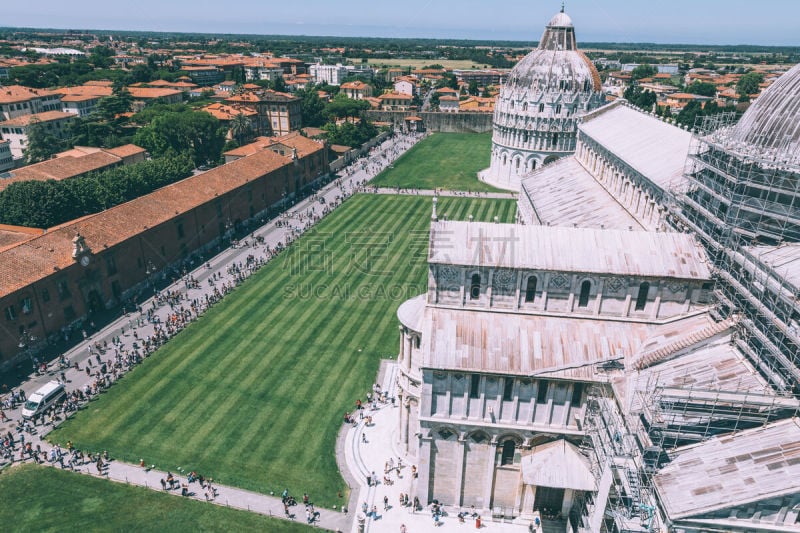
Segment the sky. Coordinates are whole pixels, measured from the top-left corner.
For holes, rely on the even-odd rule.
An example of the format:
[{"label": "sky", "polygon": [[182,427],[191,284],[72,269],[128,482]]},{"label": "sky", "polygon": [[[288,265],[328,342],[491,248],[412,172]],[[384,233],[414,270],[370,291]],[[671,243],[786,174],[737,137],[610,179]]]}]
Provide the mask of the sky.
[{"label": "sky", "polygon": [[[51,28],[168,31],[219,33],[449,38],[495,40],[538,41],[546,22],[562,7],[560,0],[252,0],[236,0],[230,3],[218,0],[38,0],[34,2],[7,0],[0,12],[0,26]],[[800,46],[800,0],[566,0],[566,11],[574,21],[578,42],[641,42],[707,44],[744,44]]]}]

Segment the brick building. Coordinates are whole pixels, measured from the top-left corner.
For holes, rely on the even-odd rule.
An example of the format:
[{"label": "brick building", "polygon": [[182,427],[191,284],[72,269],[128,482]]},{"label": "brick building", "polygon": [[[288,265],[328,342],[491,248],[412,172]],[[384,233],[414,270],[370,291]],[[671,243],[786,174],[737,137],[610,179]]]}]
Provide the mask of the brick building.
[{"label": "brick building", "polygon": [[293,136],[281,142],[292,151],[258,150],[235,161],[160,189],[152,193],[102,212],[73,221],[39,234],[29,234],[9,228],[0,230],[0,368],[19,360],[28,346],[57,336],[96,312],[111,308],[141,291],[154,277],[153,273],[184,260],[193,252],[213,248],[285,198],[290,198],[323,177],[328,171],[327,151],[323,144]]}]

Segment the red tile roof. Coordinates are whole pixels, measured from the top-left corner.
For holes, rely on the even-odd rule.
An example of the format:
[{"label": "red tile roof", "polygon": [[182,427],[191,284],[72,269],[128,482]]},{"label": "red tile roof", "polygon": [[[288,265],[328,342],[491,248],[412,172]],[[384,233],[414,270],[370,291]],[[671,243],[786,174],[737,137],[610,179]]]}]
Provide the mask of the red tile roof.
[{"label": "red tile roof", "polygon": [[46,122],[64,119],[72,119],[77,118],[75,114],[59,111],[48,111],[46,112],[19,116],[0,123],[0,127],[5,126],[13,127],[28,126],[33,121]]},{"label": "red tile roof", "polygon": [[10,294],[74,264],[72,239],[80,232],[91,249],[97,251],[112,247],[134,237],[146,229],[154,227],[247,183],[292,163],[289,157],[265,150],[221,166],[162,188],[152,193],[93,215],[52,228],[48,232],[0,252],[0,297]]}]

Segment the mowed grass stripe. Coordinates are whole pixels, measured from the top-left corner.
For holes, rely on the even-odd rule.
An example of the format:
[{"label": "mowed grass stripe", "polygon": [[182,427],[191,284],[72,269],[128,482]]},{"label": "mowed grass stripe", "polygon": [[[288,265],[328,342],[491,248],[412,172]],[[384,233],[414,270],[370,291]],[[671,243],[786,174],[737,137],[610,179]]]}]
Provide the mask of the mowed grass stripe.
[{"label": "mowed grass stripe", "polygon": [[[343,412],[367,391],[376,374],[380,358],[397,354],[396,309],[403,300],[425,290],[427,272],[424,253],[431,209],[430,197],[357,195],[292,246],[293,257],[277,258],[141,365],[114,388],[52,434],[50,439],[64,443],[68,439],[90,450],[108,449],[113,455],[133,462],[141,458],[162,468],[196,469],[223,482],[258,491],[290,489],[293,493],[309,492],[320,504],[342,503],[336,495],[346,487],[335,465],[334,445]],[[460,198],[440,198],[440,204],[454,220],[472,212],[476,220],[490,220],[496,215],[506,222],[513,214],[513,201]],[[374,270],[392,274],[370,275],[360,272],[350,257],[354,246],[346,240],[358,234],[375,238],[390,234],[392,239],[372,265]],[[330,273],[302,268],[292,273],[291,262],[313,259],[312,239],[323,242],[331,257]],[[319,296],[301,297],[297,288],[304,284],[330,288]],[[331,287],[349,286],[349,298],[337,296]],[[404,294],[391,292],[394,286],[407,287]],[[284,290],[294,285],[294,293]]]}]

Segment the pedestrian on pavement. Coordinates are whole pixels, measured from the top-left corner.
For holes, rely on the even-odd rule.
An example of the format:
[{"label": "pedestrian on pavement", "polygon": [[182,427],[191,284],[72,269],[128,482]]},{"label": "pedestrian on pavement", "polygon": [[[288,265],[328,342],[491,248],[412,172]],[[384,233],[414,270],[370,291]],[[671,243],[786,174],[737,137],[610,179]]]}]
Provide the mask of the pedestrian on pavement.
[{"label": "pedestrian on pavement", "polygon": [[383,499],[384,503],[384,511],[388,511],[389,506],[388,501],[388,496],[386,495],[385,494]]}]

